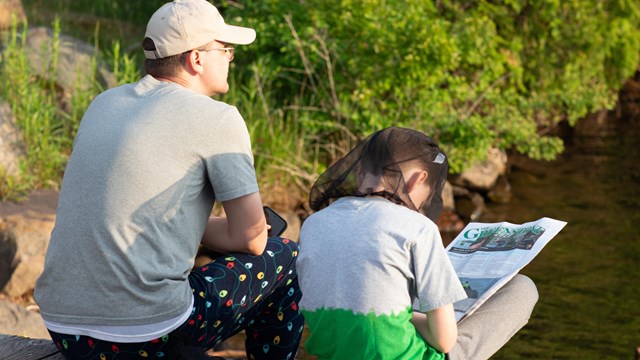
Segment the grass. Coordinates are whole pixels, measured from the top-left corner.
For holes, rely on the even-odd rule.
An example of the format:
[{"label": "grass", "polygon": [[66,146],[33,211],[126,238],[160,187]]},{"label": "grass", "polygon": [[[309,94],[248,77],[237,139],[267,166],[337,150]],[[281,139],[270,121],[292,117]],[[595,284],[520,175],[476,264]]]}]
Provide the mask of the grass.
[{"label": "grass", "polygon": [[[163,0],[128,1],[82,0],[21,0],[30,23],[39,26],[49,26],[57,16],[64,25],[64,32],[81,40],[91,43],[111,44],[115,41],[123,41],[122,46],[127,52],[139,46],[147,20],[156,9],[167,1]],[[94,31],[99,28],[99,32]]]},{"label": "grass", "polygon": [[[306,199],[306,193],[313,183],[321,168],[318,157],[320,149],[314,149],[310,144],[312,140],[305,131],[302,119],[292,116],[293,113],[274,107],[270,102],[271,97],[260,76],[261,70],[255,66],[250,70],[254,77],[246,84],[240,84],[236,73],[232,72],[230,76],[230,91],[221,100],[236,105],[246,121],[251,138],[253,148],[256,171],[259,177],[263,201],[276,209],[287,210],[298,208]],[[236,65],[232,63],[232,70]]]},{"label": "grass", "polygon": [[[26,42],[28,29],[26,24],[19,25],[15,22],[3,41],[4,50],[0,59],[0,97],[8,102],[20,130],[26,156],[21,161],[19,174],[15,177],[0,173],[0,199],[18,199],[28,191],[39,188],[59,188],[65,165],[71,151],[72,141],[84,112],[95,95],[105,89],[98,80],[98,63],[103,61],[98,50],[91,58],[87,67],[80,65],[72,87],[65,90],[57,80],[61,47],[60,35],[61,29],[59,20],[55,20],[52,25],[53,33],[51,42],[41,49],[29,49]],[[115,75],[118,82],[128,81],[138,76],[138,71],[135,67],[133,58],[122,53],[117,42],[110,51],[110,68],[116,69]]]},{"label": "grass", "polygon": [[[110,48],[101,49],[99,43],[106,41],[99,24],[94,27],[92,36],[95,52],[86,68],[76,75],[72,89],[62,89],[56,78],[61,47],[61,19],[55,16],[52,24],[53,34],[50,46],[41,51],[40,57],[44,71],[38,72],[30,60],[26,43],[27,24],[14,24],[5,42],[5,48],[0,64],[0,96],[9,103],[22,134],[27,156],[22,161],[20,174],[14,178],[0,172],[0,199],[17,199],[30,190],[41,188],[60,188],[64,168],[72,149],[72,142],[83,114],[94,97],[105,89],[99,80],[99,70],[106,67],[111,71],[117,85],[137,81],[141,75],[141,63],[135,53],[127,52],[119,41],[113,41]],[[233,62],[229,79],[231,92],[223,96],[222,100],[237,106],[247,123],[254,149],[255,165],[263,195],[264,202],[279,210],[299,209],[306,201],[306,195],[317,175],[322,169],[319,159],[321,147],[313,144],[321,142],[306,135],[303,127],[305,112],[274,108],[270,103],[270,94],[261,70],[256,66],[250,70],[255,76],[247,81],[240,81]]]},{"label": "grass", "polygon": [[[538,285],[541,297],[530,323],[509,342],[494,358],[499,359],[526,358],[630,358],[634,346],[639,346],[637,332],[640,327],[639,288],[636,283],[640,275],[638,264],[640,250],[636,232],[639,216],[637,187],[629,186],[638,176],[618,186],[598,188],[601,179],[593,180],[586,171],[599,163],[593,161],[570,171],[584,176],[561,176],[550,189],[548,177],[536,182],[534,177],[518,185],[517,173],[510,177],[515,188],[523,189],[519,196],[531,195],[509,211],[523,218],[509,220],[517,223],[544,215],[571,221],[569,225],[525,271]],[[32,189],[46,187],[58,188],[71,147],[71,142],[83,113],[93,97],[105,88],[95,79],[100,62],[107,62],[118,84],[134,81],[140,76],[140,63],[136,53],[149,13],[145,7],[156,9],[156,0],[132,2],[120,8],[109,8],[103,0],[22,0],[31,24],[53,26],[55,38],[63,32],[94,44],[97,54],[84,74],[91,85],[88,90],[79,90],[82,80],[78,80],[68,108],[60,108],[60,95],[55,76],[44,78],[33,70],[24,49],[25,27],[15,25],[4,42],[4,51],[0,60],[0,96],[9,103],[22,131],[27,155],[20,165],[19,176],[10,176],[0,169],[0,198],[19,198]],[[233,65],[230,77],[231,92],[221,99],[237,106],[247,122],[254,148],[256,166],[265,202],[275,208],[292,208],[302,203],[315,175],[352,145],[353,135],[344,130],[336,141],[311,137],[304,132],[308,114],[295,107],[277,108],[270,101],[269,79],[258,65],[251,70],[253,79],[242,79]],[[637,168],[637,142],[621,150],[619,144],[609,146],[631,162],[622,164],[617,169]],[[54,41],[46,63],[52,75],[57,65],[60,42]],[[587,191],[593,201],[599,193],[612,194],[618,191],[624,195],[592,202],[575,201]],[[611,200],[625,206],[610,208]],[[562,169],[572,163],[556,167]]]},{"label": "grass", "polygon": [[[21,165],[21,173],[16,180],[6,179],[1,186],[4,190],[1,196],[5,198],[15,193],[17,184],[22,183],[19,188],[41,186],[54,182],[60,175],[60,169],[63,149],[62,144],[66,140],[60,136],[59,130],[62,126],[60,119],[57,115],[58,109],[54,86],[55,78],[51,80],[40,78],[31,68],[25,49],[26,37],[26,25],[20,30],[15,22],[7,41],[5,50],[2,55],[2,66],[0,70],[0,80],[2,84],[1,95],[9,103],[18,125],[22,132],[24,147],[27,155]],[[49,61],[45,66],[45,73],[52,73],[51,68],[57,64]],[[58,43],[54,42],[52,56],[57,57]]]}]

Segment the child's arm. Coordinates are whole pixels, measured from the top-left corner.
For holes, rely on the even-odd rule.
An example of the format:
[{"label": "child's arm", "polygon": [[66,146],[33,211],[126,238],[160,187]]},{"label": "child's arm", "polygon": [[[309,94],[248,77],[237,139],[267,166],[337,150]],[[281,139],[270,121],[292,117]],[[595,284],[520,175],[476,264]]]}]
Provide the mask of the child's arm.
[{"label": "child's arm", "polygon": [[434,348],[444,353],[449,352],[455,344],[457,339],[457,325],[454,313],[453,304],[448,304],[430,311],[425,314],[414,311],[412,317],[411,321],[423,338]]}]

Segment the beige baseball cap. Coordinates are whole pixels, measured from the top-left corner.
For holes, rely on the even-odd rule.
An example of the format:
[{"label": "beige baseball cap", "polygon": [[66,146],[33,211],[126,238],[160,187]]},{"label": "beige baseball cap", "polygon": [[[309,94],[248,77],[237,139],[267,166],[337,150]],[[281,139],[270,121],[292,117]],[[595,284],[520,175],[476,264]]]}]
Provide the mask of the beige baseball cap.
[{"label": "beige baseball cap", "polygon": [[144,50],[146,59],[158,59],[182,53],[202,46],[214,40],[232,44],[246,45],[252,43],[256,37],[256,31],[251,28],[227,25],[216,7],[205,0],[175,0],[160,7],[152,16],[147,25],[145,36],[152,39],[156,47],[155,51]]}]

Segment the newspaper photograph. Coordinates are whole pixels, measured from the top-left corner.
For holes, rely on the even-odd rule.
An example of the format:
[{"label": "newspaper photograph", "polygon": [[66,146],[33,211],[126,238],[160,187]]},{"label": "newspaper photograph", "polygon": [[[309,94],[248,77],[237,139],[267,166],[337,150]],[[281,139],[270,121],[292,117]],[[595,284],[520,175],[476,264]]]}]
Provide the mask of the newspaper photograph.
[{"label": "newspaper photograph", "polygon": [[467,294],[467,299],[454,303],[456,319],[459,322],[474,311],[502,286],[514,276],[534,258],[538,255],[544,246],[565,226],[566,222],[545,217],[538,220],[522,224],[512,224],[507,222],[493,223],[484,223],[472,222],[467,225],[445,249]]}]

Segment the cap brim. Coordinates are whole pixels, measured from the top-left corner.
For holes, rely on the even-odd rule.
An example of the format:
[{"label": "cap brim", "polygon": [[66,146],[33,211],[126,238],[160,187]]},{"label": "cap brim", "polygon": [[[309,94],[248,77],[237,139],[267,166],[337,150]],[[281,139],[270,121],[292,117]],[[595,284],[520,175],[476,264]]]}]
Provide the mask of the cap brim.
[{"label": "cap brim", "polygon": [[256,33],[254,29],[250,28],[231,25],[225,24],[225,27],[221,34],[216,37],[216,40],[227,43],[231,44],[244,45],[250,44],[254,41],[256,37]]}]

